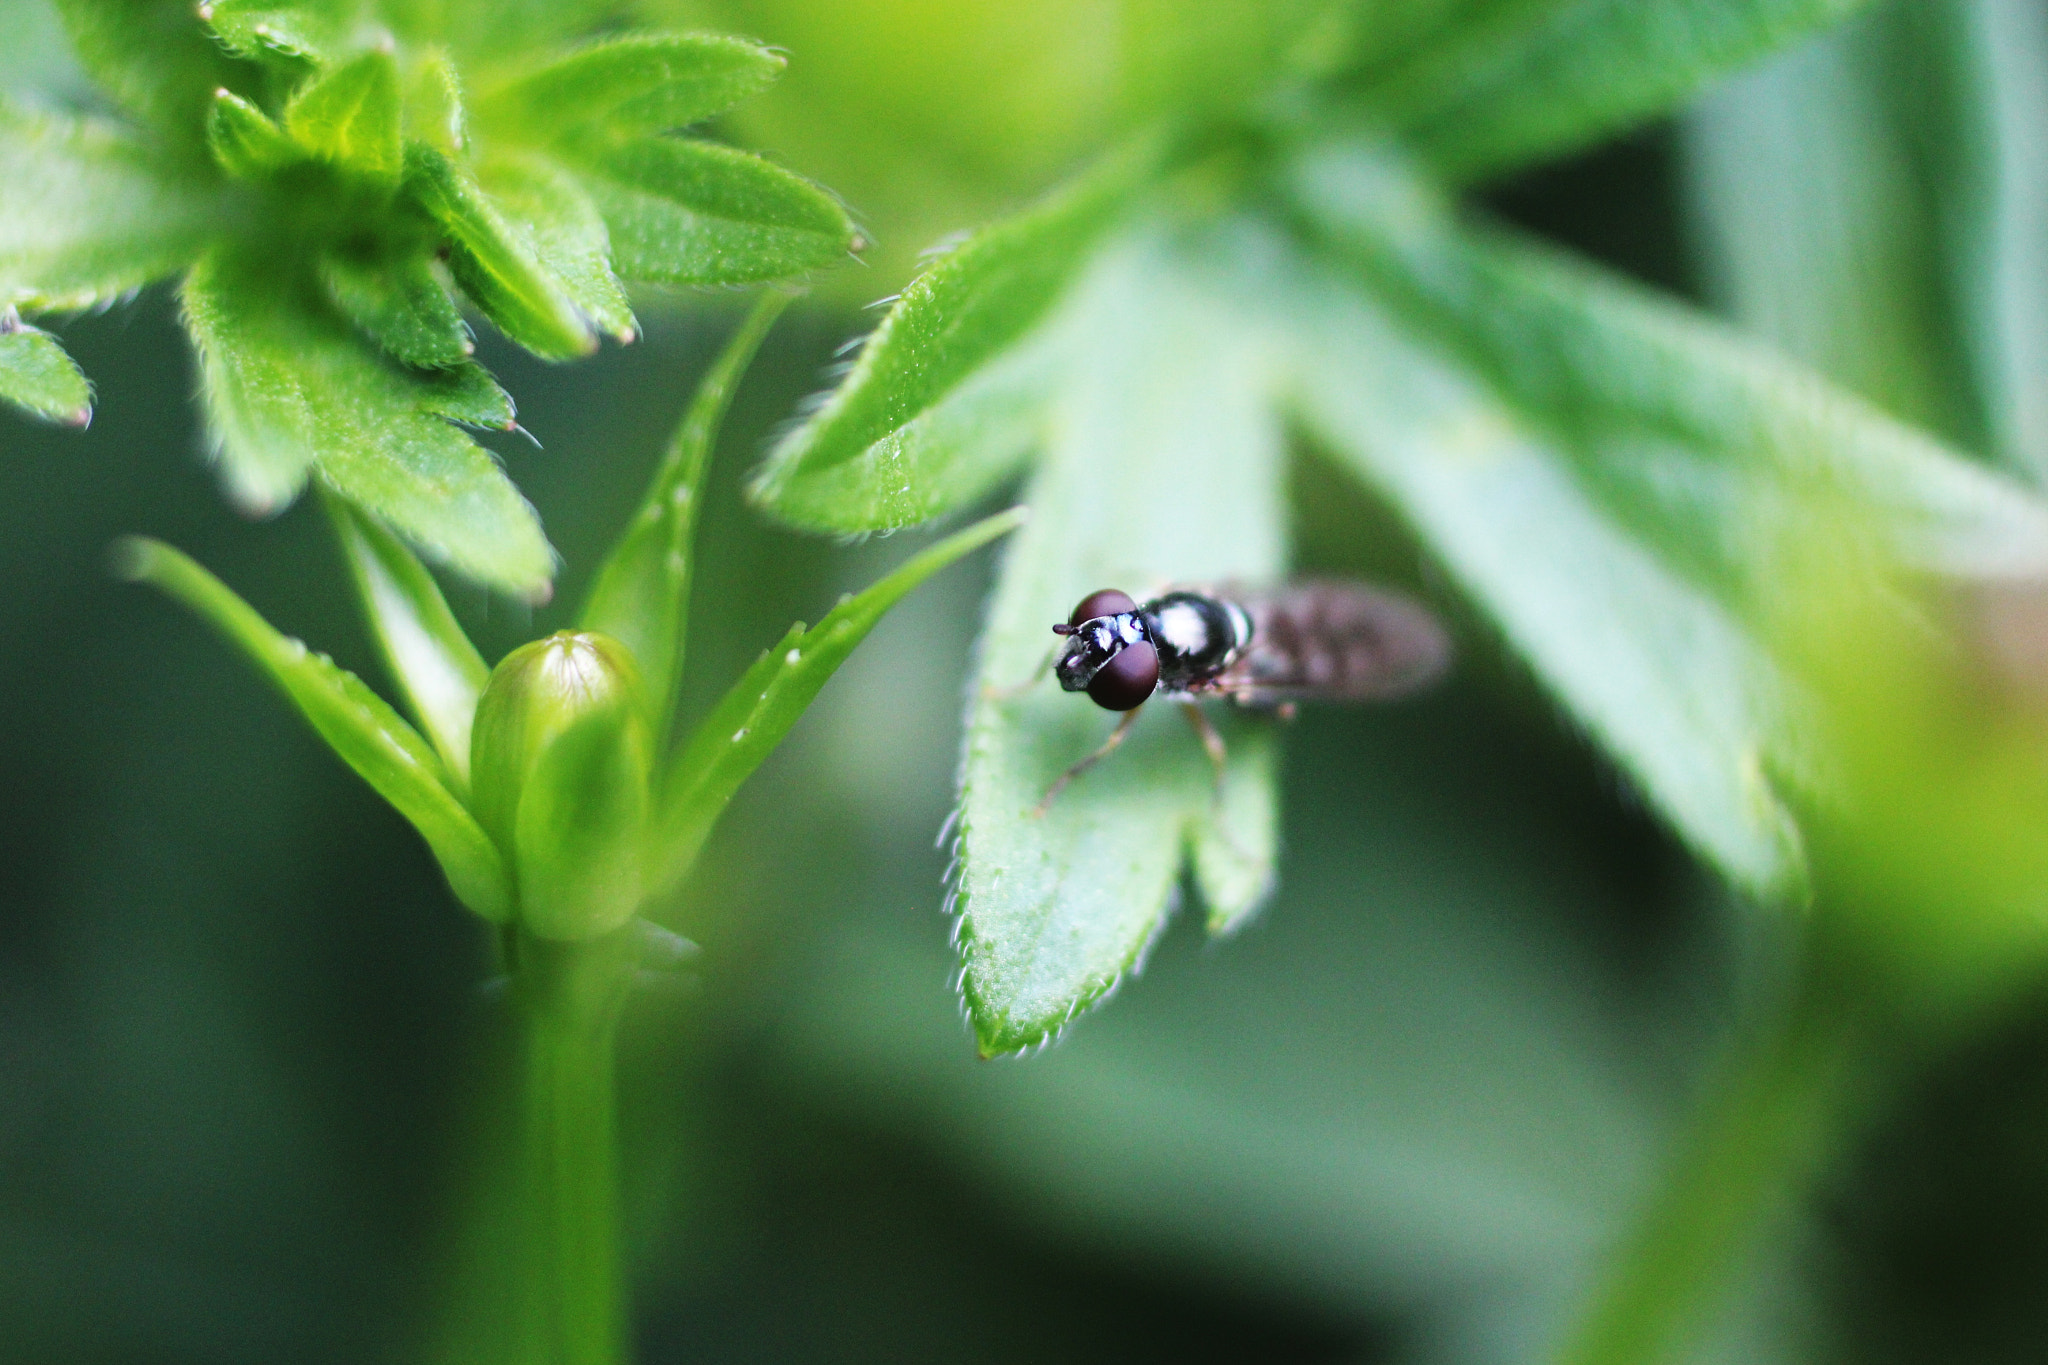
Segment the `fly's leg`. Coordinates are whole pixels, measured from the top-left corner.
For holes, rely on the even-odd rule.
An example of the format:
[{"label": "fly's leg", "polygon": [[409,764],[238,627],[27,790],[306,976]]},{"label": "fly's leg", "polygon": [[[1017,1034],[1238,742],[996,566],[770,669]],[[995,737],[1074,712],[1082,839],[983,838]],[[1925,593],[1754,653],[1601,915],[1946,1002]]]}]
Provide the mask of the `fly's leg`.
[{"label": "fly's leg", "polygon": [[1193,702],[1181,702],[1180,708],[1202,745],[1212,765],[1215,783],[1219,796],[1223,782],[1226,758],[1226,749],[1223,739],[1199,705]]},{"label": "fly's leg", "polygon": [[1034,817],[1042,817],[1059,794],[1079,776],[1113,752],[1125,739],[1142,710],[1142,705],[1124,713],[1118,723],[1104,742],[1096,751],[1075,763],[1053,782],[1033,812]]}]

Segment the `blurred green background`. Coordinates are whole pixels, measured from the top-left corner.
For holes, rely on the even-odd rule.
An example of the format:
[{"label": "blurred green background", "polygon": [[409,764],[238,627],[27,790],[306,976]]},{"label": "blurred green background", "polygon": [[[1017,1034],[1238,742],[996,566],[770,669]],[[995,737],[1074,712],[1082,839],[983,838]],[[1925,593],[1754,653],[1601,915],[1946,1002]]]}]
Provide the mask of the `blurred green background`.
[{"label": "blurred green background", "polygon": [[[1713,1051],[1777,963],[1770,929],[1690,861],[1472,621],[1454,684],[1394,710],[1307,713],[1289,737],[1282,891],[1257,925],[1220,945],[1179,923],[1114,1002],[1036,1057],[979,1063],[954,996],[936,836],[949,804],[963,675],[988,568],[980,562],[927,588],[886,622],[738,804],[673,923],[707,948],[690,984],[648,992],[630,1018],[625,1099],[646,1361],[1522,1361],[1553,1333],[1652,1173]],[[403,1360],[433,1307],[449,1198],[463,1169],[486,953],[416,838],[193,621],[104,573],[109,540],[144,531],[193,551],[279,625],[375,676],[333,549],[313,508],[255,525],[227,512],[199,453],[191,364],[161,292],[62,329],[101,393],[92,431],[60,435],[0,413],[0,1345],[9,1363]],[[743,468],[930,240],[1014,205],[1105,139],[1128,101],[1228,89],[1229,57],[1282,30],[1283,4],[1166,5],[1026,5],[737,0],[687,13],[791,48],[792,75],[735,134],[845,193],[881,243],[868,266],[844,268],[772,338],[726,434],[696,589],[690,706],[700,708],[778,631],[904,556],[910,538],[840,548],[766,527],[738,499]],[[1928,1065],[1811,1198],[1783,1214],[1706,1353],[1724,1360],[2031,1361],[2048,1357],[2048,1001]],[[566,559],[557,602],[574,602],[737,306],[718,295],[651,310],[645,343],[560,369],[485,343],[538,444],[498,443]],[[1709,195],[1769,189],[1768,159],[1713,162],[1668,124],[1491,192],[1493,209],[1672,291],[1746,303],[1725,277],[1742,244]],[[1926,338],[1838,327],[1783,339],[1877,397],[1968,442],[1979,434],[1952,381],[1910,369]],[[1387,515],[1303,466],[1302,566],[1413,580],[1432,572]],[[81,93],[39,4],[7,0],[0,18],[0,86],[62,102]],[[1848,238],[1799,248],[1844,262],[1845,292],[1919,289],[1920,256]],[[457,606],[492,654],[567,619],[456,588]],[[1757,145],[1800,152],[1782,183],[1860,163],[1855,121],[1832,140],[1766,125]],[[1867,35],[1783,60],[1826,66],[1870,47]]]}]

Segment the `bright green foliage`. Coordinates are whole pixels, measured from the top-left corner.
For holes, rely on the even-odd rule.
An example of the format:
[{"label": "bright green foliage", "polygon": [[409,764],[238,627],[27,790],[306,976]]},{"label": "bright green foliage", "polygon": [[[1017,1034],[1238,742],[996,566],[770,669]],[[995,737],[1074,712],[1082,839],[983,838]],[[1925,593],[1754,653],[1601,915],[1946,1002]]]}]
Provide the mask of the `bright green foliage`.
[{"label": "bright green foliage", "polygon": [[82,427],[91,420],[91,389],[78,366],[50,334],[20,323],[9,310],[0,310],[0,398],[44,420]]},{"label": "bright green foliage", "polygon": [[663,722],[662,739],[681,673],[685,648],[695,529],[702,498],[704,476],[724,413],[746,367],[791,295],[768,290],[748,315],[700,386],[635,514],[600,569],[580,619],[584,627],[620,639],[638,660],[648,699]]},{"label": "bright green foliage", "polygon": [[1866,0],[1506,0],[1495,5],[1473,6],[1404,62],[1374,73],[1361,98],[1374,115],[1399,130],[1433,164],[1452,178],[1469,179],[1577,149],[1671,107],[1713,78],[1843,17]]},{"label": "bright green foliage", "polygon": [[[528,596],[545,593],[553,559],[529,512],[480,446],[429,414],[480,426],[509,427],[512,408],[474,367],[456,290],[511,339],[545,359],[569,359],[639,334],[623,280],[695,285],[748,283],[797,275],[843,258],[856,239],[843,207],[820,189],[755,157],[673,135],[765,87],[786,61],[756,44],[713,35],[630,33],[570,46],[610,16],[602,6],[481,4],[481,0],[66,0],[65,17],[84,61],[142,126],[132,132],[0,111],[0,307],[55,310],[100,303],[206,260],[184,285],[187,319],[201,353],[206,401],[230,492],[253,509],[282,508],[313,475],[428,551],[494,587]],[[465,89],[488,93],[471,120]]]},{"label": "bright green foliage", "polygon": [[642,875],[653,746],[646,703],[632,654],[616,640],[593,632],[563,632],[516,649],[494,669],[475,709],[471,765],[475,813],[508,857],[515,880],[519,919],[530,932],[549,939],[584,939],[608,933],[630,919],[643,899]]},{"label": "bright green foliage", "polygon": [[730,689],[681,750],[661,784],[657,843],[650,853],[650,883],[659,890],[673,886],[686,875],[730,798],[787,734],[831,676],[892,606],[931,575],[1023,523],[1022,508],[983,520],[916,555],[903,566],[859,595],[845,598],[813,629],[797,624]]},{"label": "bright green foliage", "polygon": [[1020,404],[1013,375],[987,373],[1046,313],[1075,276],[1090,248],[1115,221],[1152,158],[1142,153],[1117,159],[1053,200],[953,250],[910,285],[866,344],[853,370],[820,413],[781,442],[755,480],[753,496],[785,519],[813,529],[849,532],[912,525],[970,501],[1014,471],[1030,437],[1013,418]]},{"label": "bright green foliage", "polygon": [[339,757],[414,825],[435,853],[458,898],[487,919],[502,920],[512,912],[511,885],[496,847],[448,784],[445,769],[432,748],[402,718],[352,674],[271,628],[255,611],[201,567],[176,550],[153,540],[133,539],[120,545],[116,568],[123,577],[153,584],[203,617],[284,693]]},{"label": "bright green foliage", "polygon": [[374,636],[389,671],[417,721],[438,752],[458,794],[468,791],[473,715],[491,671],[454,618],[430,572],[384,526],[339,498],[329,497],[326,502]]}]

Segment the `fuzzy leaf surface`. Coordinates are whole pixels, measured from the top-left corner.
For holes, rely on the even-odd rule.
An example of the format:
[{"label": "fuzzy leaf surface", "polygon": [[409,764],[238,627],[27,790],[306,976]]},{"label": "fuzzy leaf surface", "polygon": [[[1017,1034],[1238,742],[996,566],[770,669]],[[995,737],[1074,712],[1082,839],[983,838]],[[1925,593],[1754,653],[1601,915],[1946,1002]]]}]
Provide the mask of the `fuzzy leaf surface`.
[{"label": "fuzzy leaf surface", "polygon": [[91,421],[91,389],[82,371],[54,337],[44,331],[13,321],[10,315],[0,310],[0,402],[9,403],[45,421],[81,427]]},{"label": "fuzzy leaf surface", "polygon": [[286,110],[285,127],[294,140],[312,154],[376,181],[395,183],[403,170],[399,76],[395,59],[389,52],[369,51],[327,71],[296,93]]},{"label": "fuzzy leaf surface", "polygon": [[704,477],[730,397],[763,339],[792,296],[772,289],[761,296],[700,384],[634,516],[602,565],[580,619],[584,628],[601,632],[623,642],[637,661],[654,717],[658,742],[665,742],[683,663],[694,554],[694,531],[702,497]]},{"label": "fuzzy leaf surface", "polygon": [[123,542],[117,567],[124,577],[153,584],[202,617],[286,695],[334,752],[415,827],[433,850],[458,898],[485,918],[504,920],[512,909],[511,886],[496,846],[447,784],[442,766],[431,747],[391,708],[355,676],[268,625],[255,610],[189,557],[160,542],[138,539]]},{"label": "fuzzy leaf surface", "polygon": [[305,159],[305,152],[255,103],[224,89],[216,92],[208,111],[206,129],[208,147],[217,165],[231,176],[242,179],[260,178]]},{"label": "fuzzy leaf surface", "polygon": [[621,139],[681,129],[722,112],[770,86],[788,64],[782,55],[744,39],[710,34],[632,34],[589,44],[489,90],[475,102],[479,123],[535,143],[592,133]]},{"label": "fuzzy leaf surface", "polygon": [[2048,570],[2048,512],[2031,497],[1806,373],[1649,292],[1505,234],[1470,233],[1384,163],[1355,155],[1310,162],[1298,182],[1302,201],[1340,265],[1304,279],[1298,307],[1309,325],[1298,362],[1305,421],[1350,468],[1392,499],[1555,694],[1702,854],[1750,891],[1772,896],[1797,890],[1803,855],[1781,788],[1819,783],[1804,701],[1765,645],[1778,577],[1820,509],[1854,507],[1877,552],[1944,574],[2022,576]]},{"label": "fuzzy leaf surface", "polygon": [[360,35],[366,17],[364,0],[203,0],[199,13],[229,50],[251,58],[279,58],[322,65],[344,58]]},{"label": "fuzzy leaf surface", "polygon": [[[352,322],[394,358],[410,366],[438,369],[461,365],[475,349],[456,304],[436,274],[431,259],[422,252],[364,257],[330,252],[319,261],[319,275],[329,297]],[[512,416],[507,408],[503,421],[471,420],[473,425],[503,426]]]},{"label": "fuzzy leaf surface", "polygon": [[[996,363],[1028,337],[1081,270],[1095,243],[1116,220],[1149,158],[1138,153],[1113,162],[1033,210],[990,229],[945,256],[910,285],[866,343],[852,371],[817,414],[776,446],[751,486],[754,501],[781,518],[811,529],[845,532],[889,529],[921,521],[982,493],[1018,466],[1035,390],[1034,359],[998,373]],[[986,444],[969,438],[984,424],[1006,438]]]},{"label": "fuzzy leaf surface", "polygon": [[1365,99],[1376,116],[1395,127],[1431,164],[1454,179],[1468,180],[1567,153],[1676,107],[1708,81],[1845,16],[1866,0],[1506,0],[1472,7],[1399,66],[1372,74]]},{"label": "fuzzy leaf surface", "polygon": [[411,551],[378,521],[332,495],[325,500],[376,642],[413,714],[433,744],[458,795],[468,788],[471,729],[478,699],[491,670],[456,621],[432,575]]},{"label": "fuzzy leaf surface", "polygon": [[256,510],[275,510],[296,495],[310,472],[458,571],[529,598],[546,591],[554,560],[536,518],[491,456],[443,418],[469,421],[502,409],[502,395],[474,365],[432,376],[404,370],[380,358],[302,281],[271,276],[261,265],[215,254],[193,270],[183,293],[187,325],[199,348],[209,414],[227,485],[238,499]]},{"label": "fuzzy leaf surface", "polygon": [[478,182],[507,221],[521,234],[538,262],[585,320],[624,343],[637,336],[637,324],[623,288],[612,269],[610,242],[606,223],[578,180],[555,161],[539,155],[506,153],[491,157],[478,166]]},{"label": "fuzzy leaf surface", "polygon": [[1189,858],[1214,931],[1225,931],[1258,908],[1271,884],[1277,837],[1276,747],[1268,720],[1216,714],[1229,751],[1221,785],[1197,737],[1170,705],[1149,705],[1127,743],[1037,812],[1048,790],[1068,767],[1100,746],[1115,721],[1083,697],[1063,693],[1051,679],[1052,623],[1089,591],[1116,586],[1142,599],[1171,584],[1273,583],[1286,571],[1282,433],[1272,402],[1277,351],[1257,312],[1277,237],[1236,224],[1186,237],[1146,228],[1106,249],[1051,326],[1065,339],[1068,368],[1054,397],[1049,441],[1028,493],[1033,519],[1008,548],[982,638],[963,761],[956,888],[965,999],[983,1053],[1013,1052],[1044,1041],[1134,970],[1164,921]]},{"label": "fuzzy leaf surface", "polygon": [[839,201],[812,183],[749,153],[707,142],[661,137],[618,144],[580,145],[565,151],[609,227],[614,264],[620,276],[630,280],[683,285],[743,284],[785,278],[838,262],[851,248],[855,233]]},{"label": "fuzzy leaf surface", "polygon": [[928,578],[973,551],[1016,528],[1023,520],[1023,508],[991,516],[918,553],[901,567],[857,595],[847,596],[813,629],[796,624],[774,648],[763,653],[704,720],[661,777],[657,835],[648,884],[657,891],[674,887],[687,874],[723,809],[740,786],[779,745],[828,680],[891,607]]},{"label": "fuzzy leaf surface", "polygon": [[199,253],[212,217],[223,210],[209,190],[178,179],[162,164],[161,154],[102,122],[22,113],[0,102],[0,281],[0,307],[71,309],[107,302],[188,265]]}]

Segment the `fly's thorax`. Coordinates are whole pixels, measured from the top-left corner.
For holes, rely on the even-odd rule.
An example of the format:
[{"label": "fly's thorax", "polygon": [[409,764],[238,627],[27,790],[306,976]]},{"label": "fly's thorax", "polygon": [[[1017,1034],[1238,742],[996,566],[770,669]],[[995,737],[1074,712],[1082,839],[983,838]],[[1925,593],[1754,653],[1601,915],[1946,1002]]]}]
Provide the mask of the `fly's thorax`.
[{"label": "fly's thorax", "polygon": [[1147,632],[1159,651],[1161,687],[1177,691],[1208,681],[1224,671],[1251,636],[1250,619],[1234,604],[1193,592],[1175,592],[1146,603],[1140,612]]}]

